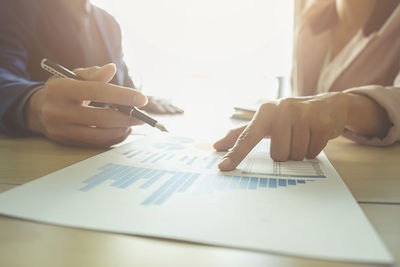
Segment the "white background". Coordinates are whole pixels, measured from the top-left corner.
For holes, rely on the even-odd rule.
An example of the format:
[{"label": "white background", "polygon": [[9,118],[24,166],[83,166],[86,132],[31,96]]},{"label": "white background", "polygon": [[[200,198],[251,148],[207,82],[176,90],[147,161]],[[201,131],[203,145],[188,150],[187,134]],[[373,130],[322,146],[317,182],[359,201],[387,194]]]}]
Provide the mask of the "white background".
[{"label": "white background", "polygon": [[143,91],[147,94],[167,97],[175,101],[187,98],[212,99],[229,103],[251,100],[259,98],[270,98],[276,95],[276,83],[274,78],[278,75],[289,75],[290,71],[294,1],[288,0],[273,1],[269,0],[168,0],[129,0],[92,0],[93,3],[105,9],[117,19],[123,31],[123,44],[125,52],[125,59],[133,76],[139,77],[143,84]]}]

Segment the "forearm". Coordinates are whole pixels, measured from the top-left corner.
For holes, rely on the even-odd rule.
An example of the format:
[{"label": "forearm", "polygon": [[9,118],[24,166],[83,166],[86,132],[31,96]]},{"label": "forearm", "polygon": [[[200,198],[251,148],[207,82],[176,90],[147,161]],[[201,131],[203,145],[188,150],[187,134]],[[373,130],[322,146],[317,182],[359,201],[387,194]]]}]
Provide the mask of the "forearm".
[{"label": "forearm", "polygon": [[350,93],[345,93],[348,99],[347,110],[347,117],[346,128],[353,132],[361,135],[374,137],[378,137],[382,138],[386,136],[392,124],[389,119],[385,110],[377,103],[372,99],[366,96]]}]

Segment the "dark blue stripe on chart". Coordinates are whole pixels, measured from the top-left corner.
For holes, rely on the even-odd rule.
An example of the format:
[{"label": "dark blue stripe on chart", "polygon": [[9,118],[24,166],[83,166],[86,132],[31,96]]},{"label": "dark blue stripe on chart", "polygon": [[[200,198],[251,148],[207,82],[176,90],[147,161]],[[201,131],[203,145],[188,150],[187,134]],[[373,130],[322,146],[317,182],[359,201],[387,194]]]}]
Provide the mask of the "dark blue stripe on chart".
[{"label": "dark blue stripe on chart", "polygon": [[269,188],[276,188],[277,186],[277,179],[273,178],[269,178]]},{"label": "dark blue stripe on chart", "polygon": [[155,173],[153,177],[145,183],[140,186],[140,188],[145,189],[149,187],[162,177],[164,175],[168,172],[167,171],[159,170],[158,169],[157,173]]},{"label": "dark blue stripe on chart", "polygon": [[326,178],[326,176],[322,176],[306,175],[295,175],[283,174],[265,173],[258,173],[246,172],[242,172],[242,174],[262,175],[263,176],[273,176],[288,177],[305,178]]},{"label": "dark blue stripe on chart", "polygon": [[289,179],[288,181],[288,185],[296,185],[296,181],[292,179]]},{"label": "dark blue stripe on chart", "polygon": [[250,179],[249,177],[242,177],[241,180],[239,187],[241,189],[247,189],[247,186]]},{"label": "dark blue stripe on chart", "polygon": [[140,204],[144,205],[148,205],[157,198],[174,183],[175,183],[178,178],[183,174],[181,173],[177,173],[169,179],[159,188],[151,195]]},{"label": "dark blue stripe on chart", "polygon": [[298,185],[300,182],[301,184],[305,184],[305,180],[297,180]]},{"label": "dark blue stripe on chart", "polygon": [[194,173],[183,185],[178,191],[179,192],[186,192],[191,185],[195,182],[200,175],[201,174],[195,173]]},{"label": "dark blue stripe on chart", "polygon": [[266,178],[260,178],[259,188],[260,187],[266,188],[267,187],[267,183],[268,179]]},{"label": "dark blue stripe on chart", "polygon": [[285,187],[286,185],[286,179],[279,179],[279,186]]},{"label": "dark blue stripe on chart", "polygon": [[258,180],[258,178],[252,177],[250,181],[249,188],[249,189],[254,190],[258,189],[257,188]]}]

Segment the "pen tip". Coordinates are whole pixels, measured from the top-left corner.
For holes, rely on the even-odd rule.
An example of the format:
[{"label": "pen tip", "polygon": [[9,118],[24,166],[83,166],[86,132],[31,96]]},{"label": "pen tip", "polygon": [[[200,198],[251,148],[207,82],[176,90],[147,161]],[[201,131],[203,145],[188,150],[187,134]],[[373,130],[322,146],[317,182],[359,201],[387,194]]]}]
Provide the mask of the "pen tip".
[{"label": "pen tip", "polygon": [[165,127],[165,126],[159,123],[156,123],[155,127],[164,132],[168,132],[168,131]]}]

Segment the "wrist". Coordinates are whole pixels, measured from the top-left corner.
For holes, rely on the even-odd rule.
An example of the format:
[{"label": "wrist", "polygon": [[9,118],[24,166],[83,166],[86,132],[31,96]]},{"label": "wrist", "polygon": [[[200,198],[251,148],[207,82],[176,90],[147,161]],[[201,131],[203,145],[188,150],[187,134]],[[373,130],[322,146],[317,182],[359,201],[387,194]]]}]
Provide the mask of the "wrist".
[{"label": "wrist", "polygon": [[39,113],[40,115],[39,102],[40,96],[44,88],[40,88],[34,93],[30,96],[25,105],[24,110],[24,115],[26,122],[27,128],[31,131],[39,133],[40,133],[42,128],[41,125],[39,117],[40,119]]},{"label": "wrist", "polygon": [[374,136],[382,138],[386,135],[391,125],[391,123],[387,115],[386,110],[371,98],[367,96],[348,92],[349,93],[345,93],[348,97],[349,100],[348,105],[346,128],[350,130],[355,133],[371,137]]}]

